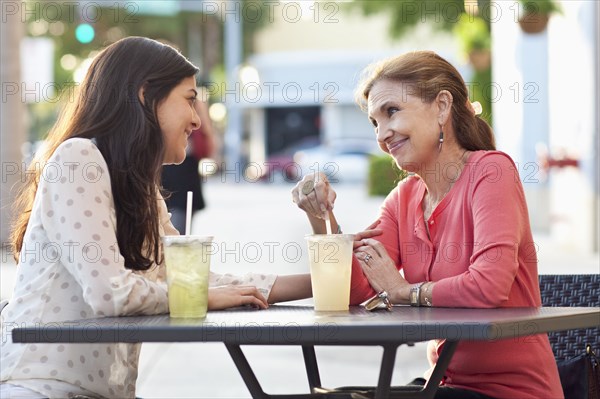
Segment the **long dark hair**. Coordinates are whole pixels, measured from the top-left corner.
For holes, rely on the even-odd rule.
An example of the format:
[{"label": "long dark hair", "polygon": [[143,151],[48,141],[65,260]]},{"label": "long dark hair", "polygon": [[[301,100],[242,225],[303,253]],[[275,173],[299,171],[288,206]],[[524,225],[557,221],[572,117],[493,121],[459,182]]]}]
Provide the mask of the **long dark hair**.
[{"label": "long dark hair", "polygon": [[[183,79],[195,75],[199,70],[174,48],[151,39],[139,37],[127,37],[105,48],[93,61],[74,101],[67,103],[56,123],[48,134],[46,150],[36,155],[27,181],[19,195],[15,204],[17,219],[13,227],[11,240],[16,260],[18,259],[43,166],[59,145],[67,139],[76,137],[94,139],[109,168],[117,222],[116,234],[120,252],[125,261],[125,267],[137,270],[148,270],[154,261],[161,262],[158,211],[158,192],[164,152],[163,139],[157,117],[157,107]],[[138,97],[143,88],[143,101]]]},{"label": "long dark hair", "polygon": [[468,91],[464,81],[459,72],[447,61],[432,51],[415,51],[385,60],[368,66],[363,73],[363,78],[356,93],[357,102],[364,110],[371,90],[376,82],[386,80],[404,83],[412,87],[412,94],[417,94],[425,103],[431,103],[441,90],[447,90],[453,95],[452,112],[452,121],[455,131],[456,140],[462,148],[469,150],[495,150],[495,141],[492,129],[486,121],[473,114],[468,103]]}]

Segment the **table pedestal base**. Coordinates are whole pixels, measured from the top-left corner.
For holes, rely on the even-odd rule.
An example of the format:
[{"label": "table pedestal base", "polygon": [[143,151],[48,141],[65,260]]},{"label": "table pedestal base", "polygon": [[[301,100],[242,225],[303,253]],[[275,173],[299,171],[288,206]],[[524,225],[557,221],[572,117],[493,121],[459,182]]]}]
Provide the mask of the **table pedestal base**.
[{"label": "table pedestal base", "polygon": [[397,349],[400,344],[382,345],[384,350],[380,370],[379,379],[377,387],[345,387],[330,389],[322,388],[314,346],[310,345],[302,346],[304,360],[309,386],[311,393],[307,394],[297,394],[271,395],[264,392],[260,384],[239,345],[225,344],[227,349],[250,393],[254,399],[295,399],[324,398],[378,399],[391,398],[406,399],[410,398],[421,399],[433,399],[436,392],[458,344],[458,341],[446,341],[430,379],[423,388],[407,386],[391,388],[391,384]]}]

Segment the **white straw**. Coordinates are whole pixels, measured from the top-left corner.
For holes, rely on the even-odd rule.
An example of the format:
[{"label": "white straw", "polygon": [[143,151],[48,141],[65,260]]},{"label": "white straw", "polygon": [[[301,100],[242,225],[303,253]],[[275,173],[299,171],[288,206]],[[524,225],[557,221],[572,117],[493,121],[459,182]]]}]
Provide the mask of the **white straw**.
[{"label": "white straw", "polygon": [[[328,211],[325,217],[326,228],[326,232],[329,236],[330,235],[332,234],[331,223],[329,216],[329,215]],[[315,172],[314,177],[314,183],[316,184],[319,180],[319,174]]]},{"label": "white straw", "polygon": [[329,218],[329,214],[325,220],[326,226],[326,228],[327,234],[330,235],[332,234],[331,223],[330,219]]},{"label": "white straw", "polygon": [[192,207],[193,195],[192,191],[188,191],[187,193],[186,214],[185,235],[188,236],[191,234],[191,227]]}]

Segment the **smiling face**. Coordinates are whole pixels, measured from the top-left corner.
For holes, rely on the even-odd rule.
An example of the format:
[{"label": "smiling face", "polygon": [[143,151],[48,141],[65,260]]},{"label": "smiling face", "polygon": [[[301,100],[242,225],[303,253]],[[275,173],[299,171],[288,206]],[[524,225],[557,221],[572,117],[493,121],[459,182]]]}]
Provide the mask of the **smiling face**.
[{"label": "smiling face", "polygon": [[157,112],[157,117],[163,136],[165,148],[163,164],[180,164],[185,158],[188,138],[192,131],[199,128],[201,124],[200,119],[194,107],[194,103],[197,95],[194,77],[186,77],[178,85],[174,87],[166,98],[158,105]]},{"label": "smiling face", "polygon": [[437,99],[429,104],[425,103],[418,96],[411,94],[416,86],[388,80],[382,80],[375,83],[369,93],[367,104],[369,119],[375,128],[378,143],[382,150],[390,154],[401,168],[408,171],[417,173],[436,159],[438,152],[440,125],[444,123],[440,119],[440,108]]}]

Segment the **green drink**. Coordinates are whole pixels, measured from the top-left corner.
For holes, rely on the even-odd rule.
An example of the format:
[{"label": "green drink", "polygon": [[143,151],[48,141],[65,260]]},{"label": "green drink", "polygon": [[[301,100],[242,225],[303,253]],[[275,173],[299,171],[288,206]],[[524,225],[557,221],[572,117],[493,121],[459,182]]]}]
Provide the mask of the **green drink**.
[{"label": "green drink", "polygon": [[167,278],[170,316],[176,318],[201,318],[206,317],[208,301],[208,286],[210,266],[211,245],[213,237],[187,236],[163,236],[163,243],[164,253],[167,271]]}]

